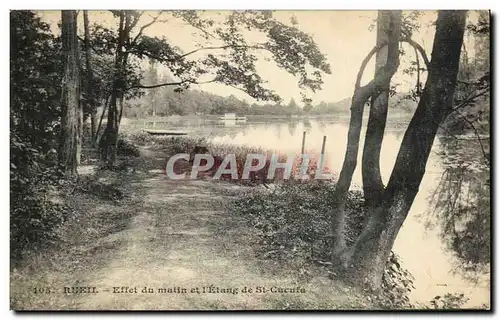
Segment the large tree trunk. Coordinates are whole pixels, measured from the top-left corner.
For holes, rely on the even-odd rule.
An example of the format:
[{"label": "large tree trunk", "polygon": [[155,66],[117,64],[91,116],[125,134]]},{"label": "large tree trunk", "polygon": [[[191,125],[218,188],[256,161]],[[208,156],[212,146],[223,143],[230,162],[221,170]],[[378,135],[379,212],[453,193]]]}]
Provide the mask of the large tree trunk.
[{"label": "large tree trunk", "polygon": [[63,46],[64,58],[64,73],[62,87],[62,97],[61,102],[62,108],[61,135],[59,155],[59,162],[65,166],[67,174],[72,175],[76,175],[78,162],[77,152],[79,136],[79,112],[80,108],[79,89],[79,71],[78,54],[77,29],[76,12],[73,10],[63,10],[61,14],[62,18],[62,27],[61,34]]},{"label": "large tree trunk", "polygon": [[87,83],[87,96],[90,114],[91,126],[91,138],[92,144],[94,147],[97,139],[97,108],[95,98],[93,92],[93,70],[91,62],[91,54],[90,37],[89,24],[88,11],[84,9],[83,13],[84,21],[84,39],[86,54]]},{"label": "large tree trunk", "polygon": [[[401,11],[394,11],[393,15],[395,23],[393,27],[397,29],[392,34],[388,42],[380,43],[376,45],[364,60],[358,74],[351,106],[351,115],[348,133],[347,147],[341,172],[334,192],[332,204],[332,229],[333,242],[332,259],[336,262],[341,253],[345,248],[345,242],[343,233],[345,224],[345,214],[344,209],[347,196],[352,180],[353,174],[357,165],[357,161],[364,106],[368,99],[374,94],[389,86],[391,78],[397,70],[399,65],[399,41],[401,17]],[[360,86],[361,79],[365,68],[372,56],[386,46],[388,47],[389,63],[385,64],[383,68],[378,69],[373,80],[363,87]]]},{"label": "large tree trunk", "polygon": [[[380,155],[387,117],[390,83],[386,82],[379,92],[375,93],[371,98],[370,112],[365,137],[362,162],[362,173],[365,204],[369,207],[373,206],[382,196],[384,189],[380,169]],[[377,45],[387,43],[391,37],[396,37],[391,33],[399,32],[401,19],[393,18],[390,11],[382,10],[378,12],[377,25]],[[375,66],[376,72],[387,64],[388,52],[387,47],[384,47],[377,52]]]},{"label": "large tree trunk", "polygon": [[402,224],[406,218],[416,195],[425,172],[425,168],[438,127],[451,112],[457,76],[465,26],[466,11],[440,11],[437,18],[436,30],[428,78],[420,101],[403,139],[390,180],[379,205],[369,217],[367,224],[346,258],[351,269],[351,276],[376,288],[380,286],[384,269],[394,242]]}]

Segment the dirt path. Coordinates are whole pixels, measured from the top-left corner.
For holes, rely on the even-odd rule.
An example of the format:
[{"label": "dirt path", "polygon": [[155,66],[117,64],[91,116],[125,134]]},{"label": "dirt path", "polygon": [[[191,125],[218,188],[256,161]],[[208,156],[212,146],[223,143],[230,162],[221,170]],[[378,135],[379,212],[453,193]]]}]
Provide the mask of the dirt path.
[{"label": "dirt path", "polygon": [[[144,197],[140,206],[123,210],[133,210],[135,214],[127,227],[100,240],[110,244],[106,253],[96,256],[94,263],[98,267],[86,273],[62,274],[67,271],[52,270],[44,277],[49,283],[67,286],[75,285],[96,287],[97,294],[75,294],[52,293],[49,308],[99,310],[105,309],[138,310],[263,309],[286,309],[290,308],[325,309],[363,307],[363,303],[347,294],[325,277],[316,277],[306,282],[297,280],[294,275],[279,273],[280,266],[276,266],[277,273],[263,269],[253,253],[252,245],[257,241],[237,217],[223,210],[220,205],[227,200],[235,186],[229,183],[202,180],[194,181],[168,181],[161,172],[153,172],[148,179],[131,182]],[[269,292],[284,288],[297,290],[302,292],[294,293]],[[264,287],[269,291],[265,293],[259,293],[257,287]],[[47,308],[47,301],[34,307]],[[252,293],[242,292],[245,287],[252,289]],[[66,281],[77,278],[71,285]],[[117,293],[126,290],[132,293]]]}]

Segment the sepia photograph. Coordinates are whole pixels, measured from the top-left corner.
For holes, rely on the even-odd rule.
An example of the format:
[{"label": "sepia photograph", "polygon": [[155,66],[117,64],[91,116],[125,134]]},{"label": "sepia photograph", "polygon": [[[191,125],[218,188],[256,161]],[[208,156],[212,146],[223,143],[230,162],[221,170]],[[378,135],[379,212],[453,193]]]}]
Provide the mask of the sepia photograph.
[{"label": "sepia photograph", "polygon": [[10,236],[9,303],[12,311],[355,311],[491,311],[492,208],[491,173],[491,11],[482,10],[9,10],[10,40]]}]

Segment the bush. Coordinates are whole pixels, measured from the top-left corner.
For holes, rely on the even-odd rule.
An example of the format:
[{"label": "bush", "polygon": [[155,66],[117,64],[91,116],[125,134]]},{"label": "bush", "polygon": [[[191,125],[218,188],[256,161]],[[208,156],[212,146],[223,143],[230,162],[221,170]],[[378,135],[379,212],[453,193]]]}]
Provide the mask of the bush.
[{"label": "bush", "polygon": [[[232,211],[247,217],[254,228],[258,229],[261,237],[265,256],[286,260],[300,257],[310,261],[328,259],[331,254],[330,249],[333,245],[330,231],[331,211],[329,206],[334,189],[333,185],[322,181],[316,181],[312,183],[304,184],[290,182],[279,187],[270,192],[254,193],[235,201],[231,206]],[[347,205],[347,210],[353,213],[348,215],[348,225],[351,226],[363,218],[363,209],[357,200],[352,202],[352,198],[360,197],[357,193],[351,193]],[[349,227],[347,234],[347,241],[351,243],[355,236]]]},{"label": "bush", "polygon": [[122,200],[125,196],[123,192],[120,189],[117,183],[107,183],[96,180],[98,179],[94,176],[82,176],[79,180],[78,184],[74,190],[81,192],[85,194],[91,194],[102,200],[108,200],[113,201]]},{"label": "bush", "polygon": [[[330,264],[331,250],[333,246],[330,223],[331,215],[335,213],[331,207],[334,185],[325,181],[315,181],[307,184],[291,182],[280,186],[271,192],[256,192],[240,197],[229,204],[227,210],[232,213],[244,216],[249,225],[254,228],[260,238],[260,246],[257,253],[261,258],[275,260],[289,265],[292,260],[298,270],[307,270],[307,266],[313,263]],[[375,298],[381,307],[398,308],[410,306],[408,297],[413,285],[413,279],[410,273],[401,266],[399,258],[392,252],[383,277],[382,293]],[[362,230],[365,211],[361,191],[351,191],[348,196],[346,204],[346,244],[351,246]]]},{"label": "bush", "polygon": [[122,133],[121,135],[126,139],[137,145],[145,145],[150,142],[153,141],[153,137],[149,134],[148,133],[143,131],[138,131],[140,132],[136,132],[127,134]]},{"label": "bush", "polygon": [[409,295],[414,288],[413,283],[414,279],[410,272],[401,266],[400,259],[394,252],[391,252],[384,272],[381,293],[379,297],[379,302],[383,307],[394,308],[411,307],[412,305],[409,299]]},{"label": "bush", "polygon": [[207,146],[209,144],[205,138],[200,138],[178,137],[171,137],[166,139],[157,139],[158,143],[163,146],[166,147],[170,154],[187,153],[192,152],[195,146],[199,145],[203,146]]},{"label": "bush", "polygon": [[465,297],[463,293],[457,294],[446,293],[446,294],[442,296],[438,296],[434,297],[431,301],[431,306],[435,309],[446,309],[450,310],[455,309],[460,309],[469,299]]},{"label": "bush", "polygon": [[50,191],[60,184],[63,174],[62,170],[56,165],[48,162],[38,150],[21,141],[14,135],[11,139],[10,172],[10,224],[11,256],[14,260],[20,258],[24,251],[36,249],[42,246],[57,240],[56,228],[61,225],[70,208],[51,199]]},{"label": "bush", "polygon": [[117,155],[124,156],[139,157],[140,155],[140,151],[137,146],[136,146],[131,142],[127,140],[119,138],[117,142]]}]

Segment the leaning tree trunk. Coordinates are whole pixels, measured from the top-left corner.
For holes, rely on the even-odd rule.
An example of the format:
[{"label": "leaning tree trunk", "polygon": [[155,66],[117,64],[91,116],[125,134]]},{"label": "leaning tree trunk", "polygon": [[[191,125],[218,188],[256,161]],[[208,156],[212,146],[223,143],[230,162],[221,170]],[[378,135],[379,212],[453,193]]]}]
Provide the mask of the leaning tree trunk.
[{"label": "leaning tree trunk", "polygon": [[64,59],[64,73],[62,87],[62,96],[61,100],[62,112],[61,131],[59,157],[60,163],[65,167],[66,173],[73,176],[77,174],[77,167],[78,163],[77,152],[79,136],[79,77],[77,30],[76,12],[73,10],[62,10],[62,19],[61,36],[63,45]]},{"label": "leaning tree trunk", "polygon": [[124,69],[126,62],[124,62],[125,56],[123,49],[125,43],[125,39],[128,37],[126,25],[126,13],[122,11],[120,16],[118,40],[118,44],[116,50],[114,69],[114,75],[112,91],[109,106],[108,105],[107,123],[103,135],[99,143],[100,155],[102,160],[107,162],[107,166],[111,168],[115,165],[117,148],[118,134],[118,102],[122,97],[126,81]]},{"label": "leaning tree trunk", "polygon": [[452,111],[453,97],[455,89],[465,25],[466,11],[441,11],[438,15],[436,31],[427,81],[420,101],[403,139],[394,168],[380,204],[370,216],[368,222],[355,244],[350,250],[346,259],[351,270],[350,274],[353,278],[366,282],[376,289],[380,286],[384,269],[398,232],[407,216],[416,195],[425,172],[425,168],[438,127]]},{"label": "leaning tree trunk", "polygon": [[108,167],[113,167],[116,161],[116,151],[118,137],[117,106],[118,99],[120,94],[119,90],[114,89],[110,99],[110,103],[108,107],[107,122],[101,139],[99,143],[100,147],[100,155],[102,160],[107,162]]},{"label": "leaning tree trunk", "polygon": [[[384,189],[380,169],[380,155],[387,117],[390,83],[386,82],[382,88],[371,97],[370,111],[365,138],[362,162],[362,169],[363,189],[366,207],[372,207],[382,196]],[[397,16],[392,17],[391,11],[382,10],[378,12],[377,25],[377,45],[383,44],[388,42],[390,37],[396,37],[389,33],[400,32],[400,22]],[[386,46],[377,52],[375,66],[375,72],[387,64],[388,52]]]},{"label": "leaning tree trunk", "polygon": [[[390,25],[396,29],[392,32],[388,42],[378,43],[372,50],[364,60],[358,73],[351,105],[351,115],[348,133],[347,147],[342,168],[340,174],[333,196],[331,207],[333,245],[332,256],[333,262],[338,262],[338,258],[345,248],[345,241],[343,233],[345,224],[345,213],[344,211],[345,203],[352,179],[357,163],[359,144],[364,106],[371,96],[389,86],[391,78],[397,70],[399,65],[399,41],[401,17],[401,11],[396,11],[393,13],[394,23]],[[361,79],[365,68],[372,56],[386,46],[388,47],[388,63],[382,68],[378,69],[373,80],[363,87],[360,86]]]}]

